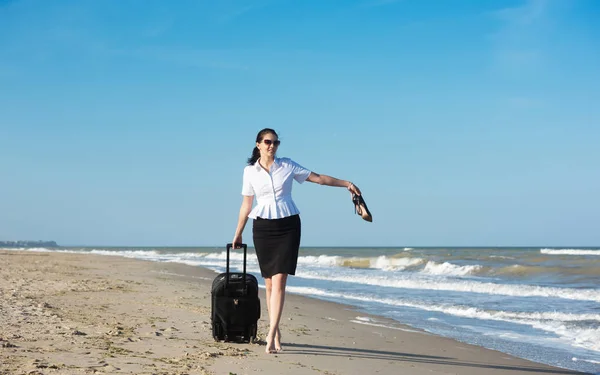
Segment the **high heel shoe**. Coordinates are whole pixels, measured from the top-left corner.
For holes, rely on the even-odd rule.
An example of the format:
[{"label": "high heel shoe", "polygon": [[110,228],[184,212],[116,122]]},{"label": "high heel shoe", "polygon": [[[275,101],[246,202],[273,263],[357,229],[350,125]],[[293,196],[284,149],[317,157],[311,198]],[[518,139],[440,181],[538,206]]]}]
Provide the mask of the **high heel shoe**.
[{"label": "high heel shoe", "polygon": [[362,196],[362,195],[353,194],[352,196],[352,200],[354,204],[355,209],[355,213],[362,217],[365,221],[372,222],[372,216]]}]

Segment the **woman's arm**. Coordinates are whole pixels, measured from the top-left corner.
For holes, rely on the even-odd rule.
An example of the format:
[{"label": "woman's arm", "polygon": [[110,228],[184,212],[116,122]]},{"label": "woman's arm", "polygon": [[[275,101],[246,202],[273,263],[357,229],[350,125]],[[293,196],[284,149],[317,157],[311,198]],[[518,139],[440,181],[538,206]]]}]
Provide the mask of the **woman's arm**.
[{"label": "woman's arm", "polygon": [[254,196],[243,196],[243,200],[241,205],[238,218],[238,222],[234,237],[232,243],[235,249],[240,247],[234,245],[242,243],[242,234],[248,219],[248,216],[252,209],[252,207]]},{"label": "woman's arm", "polygon": [[312,171],[307,179],[307,181],[315,183],[322,185],[338,187],[345,187],[354,194],[361,195],[360,189],[351,182],[344,180],[339,179],[326,175],[313,172]]}]

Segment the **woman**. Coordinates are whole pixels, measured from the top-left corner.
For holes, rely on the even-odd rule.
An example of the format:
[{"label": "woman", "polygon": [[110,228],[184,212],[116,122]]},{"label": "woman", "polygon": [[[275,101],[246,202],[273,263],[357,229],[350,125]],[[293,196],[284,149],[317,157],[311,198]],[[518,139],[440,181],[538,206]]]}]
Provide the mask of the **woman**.
[{"label": "woman", "polygon": [[[237,226],[233,240],[234,248],[239,248],[236,244],[242,244],[242,233],[249,217],[253,219],[253,241],[262,276],[265,280],[267,306],[270,324],[266,342],[266,353],[273,353],[281,351],[281,337],[279,325],[284,304],[287,276],[295,274],[301,235],[301,223],[298,210],[291,197],[293,179],[302,184],[305,180],[322,185],[344,187],[354,195],[360,196],[360,190],[351,182],[312,172],[288,158],[277,158],[276,153],[280,143],[277,133],[272,129],[267,128],[260,131],[256,138],[256,144],[243,174],[242,202]],[[256,207],[252,208],[255,195],[257,200]]]}]

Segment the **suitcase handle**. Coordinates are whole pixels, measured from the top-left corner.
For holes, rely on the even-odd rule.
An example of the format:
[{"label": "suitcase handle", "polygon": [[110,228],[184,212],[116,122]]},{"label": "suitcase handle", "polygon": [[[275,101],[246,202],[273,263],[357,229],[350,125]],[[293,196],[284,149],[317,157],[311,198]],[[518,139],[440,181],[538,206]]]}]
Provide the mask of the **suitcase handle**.
[{"label": "suitcase handle", "polygon": [[[226,288],[228,287],[230,274],[230,251],[233,247],[233,243],[228,243],[226,247],[227,250],[226,253]],[[243,273],[244,285],[246,285],[246,273],[247,251],[247,244],[235,244],[241,246],[243,249]]]}]

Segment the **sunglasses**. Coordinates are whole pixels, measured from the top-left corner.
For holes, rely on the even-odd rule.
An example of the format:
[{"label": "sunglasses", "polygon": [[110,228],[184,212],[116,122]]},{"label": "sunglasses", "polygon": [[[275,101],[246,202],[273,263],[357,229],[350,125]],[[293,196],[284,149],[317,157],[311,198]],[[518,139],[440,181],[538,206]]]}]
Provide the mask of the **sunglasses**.
[{"label": "sunglasses", "polygon": [[264,139],[263,142],[265,144],[268,146],[274,145],[276,147],[280,145],[280,141],[278,140],[273,141],[269,139]]}]

